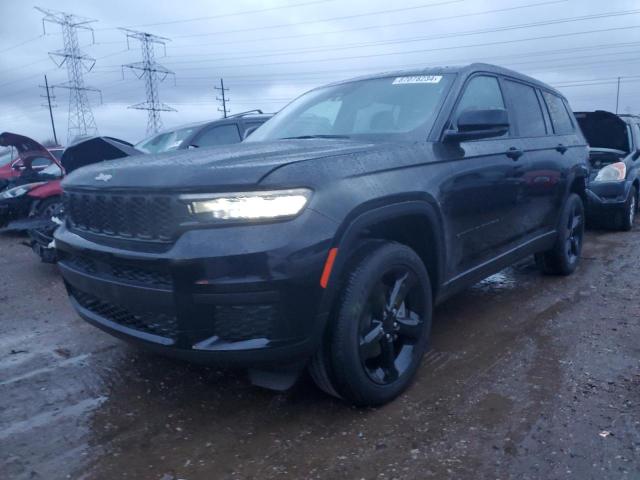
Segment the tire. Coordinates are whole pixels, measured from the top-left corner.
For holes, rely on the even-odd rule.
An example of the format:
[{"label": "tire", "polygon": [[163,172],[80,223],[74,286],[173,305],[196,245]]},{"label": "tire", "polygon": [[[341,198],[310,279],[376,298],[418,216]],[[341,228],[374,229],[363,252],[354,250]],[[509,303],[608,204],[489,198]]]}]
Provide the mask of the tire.
[{"label": "tire", "polygon": [[33,216],[39,218],[44,218],[48,215],[50,217],[54,215],[61,208],[63,203],[62,198],[58,197],[52,197],[44,200],[38,204],[33,213]]},{"label": "tire", "polygon": [[375,406],[387,403],[403,392],[411,383],[427,348],[431,325],[432,307],[431,287],[428,273],[420,257],[409,247],[393,242],[375,242],[364,247],[354,256],[340,285],[341,291],[334,310],[324,344],[312,361],[309,370],[317,385],[326,392],[359,406]]},{"label": "tire", "polygon": [[638,210],[638,200],[636,187],[632,186],[629,193],[624,209],[621,213],[621,217],[618,224],[620,230],[625,231],[630,231],[633,227],[635,221],[635,217]]},{"label": "tire", "polygon": [[547,274],[558,275],[569,275],[573,273],[578,265],[583,244],[585,225],[585,217],[583,201],[579,195],[571,192],[564,205],[561,213],[557,239],[554,245],[550,250],[536,254],[535,257],[536,263],[543,272]]}]

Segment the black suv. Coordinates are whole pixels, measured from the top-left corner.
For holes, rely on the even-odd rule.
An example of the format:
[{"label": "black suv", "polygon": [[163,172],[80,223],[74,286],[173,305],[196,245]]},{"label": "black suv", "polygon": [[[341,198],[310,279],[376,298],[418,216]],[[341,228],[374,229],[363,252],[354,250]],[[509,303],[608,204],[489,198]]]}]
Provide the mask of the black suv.
[{"label": "black suv", "polygon": [[524,257],[532,254],[547,273],[570,274],[579,262],[584,228],[583,205],[588,149],[565,99],[557,91],[531,78],[495,66],[476,64],[460,68],[439,68],[385,74],[332,84],[312,91],[296,99],[239,145],[135,158],[84,168],[65,179],[67,221],[55,234],[62,272],[73,304],[83,318],[110,333],[162,353],[186,359],[247,368],[253,383],[273,388],[288,388],[306,366],[321,389],[359,405],[379,405],[392,399],[409,385],[428,346],[433,304]]},{"label": "black suv", "polygon": [[638,198],[640,188],[640,117],[632,115],[618,115],[605,111],[595,111],[591,112],[576,112],[575,116],[590,147],[591,172],[587,192],[587,217],[590,222],[629,231],[633,227],[639,204]]}]

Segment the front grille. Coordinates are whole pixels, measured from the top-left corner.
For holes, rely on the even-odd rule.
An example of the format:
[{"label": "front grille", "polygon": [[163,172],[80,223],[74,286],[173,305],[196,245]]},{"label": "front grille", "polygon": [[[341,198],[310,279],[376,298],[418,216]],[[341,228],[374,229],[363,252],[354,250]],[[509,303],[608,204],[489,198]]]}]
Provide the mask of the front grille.
[{"label": "front grille", "polygon": [[82,291],[76,288],[71,288],[71,294],[79,305],[97,315],[113,322],[135,330],[175,340],[178,335],[178,325],[176,316],[171,314],[154,312],[134,313],[125,308],[98,298],[88,293]]},{"label": "front grille", "polygon": [[69,227],[73,230],[112,237],[153,242],[162,242],[166,243],[174,240],[178,233],[179,225],[190,219],[187,205],[179,201],[176,197],[157,195],[132,195],[89,192],[65,192],[64,201]]},{"label": "front grille", "polygon": [[172,278],[170,273],[167,269],[159,267],[155,268],[148,266],[143,267],[135,264],[120,261],[112,259],[105,261],[83,255],[68,253],[64,251],[60,251],[60,262],[65,265],[75,270],[91,275],[95,275],[103,278],[136,285],[166,289],[172,288]]},{"label": "front grille", "polygon": [[277,321],[279,314],[279,310],[276,305],[266,304],[260,305],[216,305],[214,311],[214,322],[215,334],[222,339],[231,342],[262,338],[272,338],[273,334],[273,328]]}]

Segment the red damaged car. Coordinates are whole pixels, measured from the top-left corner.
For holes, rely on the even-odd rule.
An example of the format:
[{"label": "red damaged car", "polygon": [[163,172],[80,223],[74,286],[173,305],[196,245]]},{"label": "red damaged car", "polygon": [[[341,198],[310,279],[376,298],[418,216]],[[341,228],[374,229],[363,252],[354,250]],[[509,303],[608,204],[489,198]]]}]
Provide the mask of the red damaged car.
[{"label": "red damaged car", "polygon": [[19,219],[31,215],[46,215],[47,211],[57,209],[61,202],[61,192],[60,181],[64,174],[64,168],[54,153],[31,138],[9,132],[5,132],[0,135],[0,146],[13,147],[17,153],[17,157],[9,160],[0,170],[0,226],[4,226],[13,220]]}]

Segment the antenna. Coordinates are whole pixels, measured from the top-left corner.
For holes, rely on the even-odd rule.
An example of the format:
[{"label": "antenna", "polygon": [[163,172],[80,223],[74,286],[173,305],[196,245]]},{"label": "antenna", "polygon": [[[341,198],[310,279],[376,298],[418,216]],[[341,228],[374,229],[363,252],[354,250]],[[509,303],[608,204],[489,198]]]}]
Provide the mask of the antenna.
[{"label": "antenna", "polygon": [[162,122],[160,116],[160,111],[177,111],[171,107],[160,102],[158,92],[157,83],[165,80],[168,75],[174,75],[175,81],[175,73],[155,61],[155,56],[154,45],[158,44],[163,46],[166,54],[166,43],[170,39],[143,32],[122,28],[120,29],[126,33],[128,48],[129,46],[129,38],[138,40],[141,44],[143,61],[124,65],[122,65],[124,78],[124,67],[132,70],[139,80],[144,78],[147,98],[145,102],[129,106],[128,108],[143,110],[148,110],[147,134],[153,134],[158,132],[162,127]]}]

